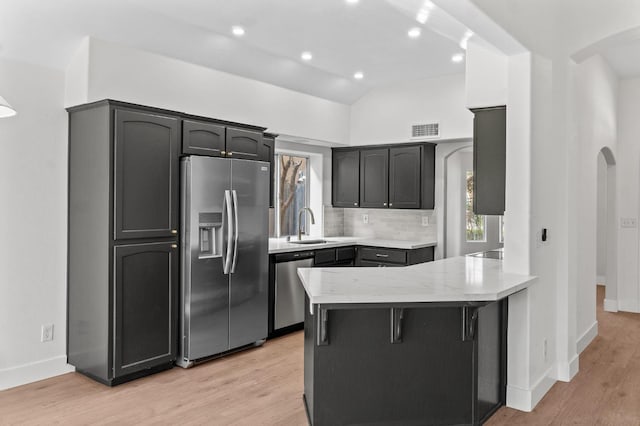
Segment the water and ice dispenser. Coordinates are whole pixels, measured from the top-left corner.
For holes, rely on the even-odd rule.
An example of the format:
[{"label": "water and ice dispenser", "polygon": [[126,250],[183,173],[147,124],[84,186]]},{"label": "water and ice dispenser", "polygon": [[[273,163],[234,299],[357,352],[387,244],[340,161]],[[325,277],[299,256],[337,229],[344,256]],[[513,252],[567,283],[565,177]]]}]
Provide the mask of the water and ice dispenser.
[{"label": "water and ice dispenser", "polygon": [[203,213],[199,213],[199,258],[213,258],[222,256],[222,212],[207,212]]}]

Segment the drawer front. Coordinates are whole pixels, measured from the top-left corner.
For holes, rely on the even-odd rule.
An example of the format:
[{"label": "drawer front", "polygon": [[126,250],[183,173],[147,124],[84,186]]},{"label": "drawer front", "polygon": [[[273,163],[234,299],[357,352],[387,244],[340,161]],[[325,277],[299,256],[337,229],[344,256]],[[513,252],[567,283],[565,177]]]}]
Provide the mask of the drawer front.
[{"label": "drawer front", "polygon": [[339,261],[353,260],[355,257],[355,247],[340,247],[336,249],[336,260]]},{"label": "drawer front", "polygon": [[336,258],[336,250],[332,248],[329,249],[316,250],[315,254],[315,258],[314,265],[330,264],[335,262]]},{"label": "drawer front", "polygon": [[360,260],[358,266],[363,267],[400,267],[405,265],[393,263],[378,262],[372,261]]},{"label": "drawer front", "polygon": [[359,249],[359,259],[364,260],[379,262],[392,263],[406,264],[407,258],[407,254],[406,250],[369,247],[363,247]]}]

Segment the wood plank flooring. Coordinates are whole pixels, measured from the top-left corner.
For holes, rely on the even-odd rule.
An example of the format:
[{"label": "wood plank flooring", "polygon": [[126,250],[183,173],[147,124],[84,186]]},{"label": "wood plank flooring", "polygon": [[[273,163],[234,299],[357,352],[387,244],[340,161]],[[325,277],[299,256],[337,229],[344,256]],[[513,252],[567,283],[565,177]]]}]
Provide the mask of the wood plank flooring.
[{"label": "wood plank flooring", "polygon": [[[79,374],[72,373],[0,392],[0,425],[90,424],[95,425],[147,424],[214,425],[307,425],[302,401],[303,383],[303,334],[299,332],[284,337],[268,341],[264,346],[200,365],[188,370],[177,368],[112,388],[101,385]],[[507,408],[500,409],[489,421],[490,425],[640,425],[640,315],[623,313],[610,314],[602,310],[603,289],[598,289],[598,307],[599,335],[580,357],[580,373],[569,383],[558,382],[530,414]]]}]

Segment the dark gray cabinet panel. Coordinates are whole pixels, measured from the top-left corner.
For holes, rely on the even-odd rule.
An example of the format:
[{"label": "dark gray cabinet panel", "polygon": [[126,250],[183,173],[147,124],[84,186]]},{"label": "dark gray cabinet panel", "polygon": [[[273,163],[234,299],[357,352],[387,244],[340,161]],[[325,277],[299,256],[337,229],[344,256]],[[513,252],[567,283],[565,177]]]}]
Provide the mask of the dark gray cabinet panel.
[{"label": "dark gray cabinet panel", "polygon": [[226,129],[225,126],[207,122],[188,120],[183,120],[182,129],[182,154],[191,154],[211,156],[222,156],[225,149],[225,133]]},{"label": "dark gray cabinet panel", "polygon": [[421,146],[422,151],[421,174],[421,184],[422,190],[421,209],[435,209],[435,155],[436,145],[431,143],[426,143]]},{"label": "dark gray cabinet panel", "polygon": [[255,131],[230,127],[227,127],[226,134],[226,146],[227,156],[233,158],[253,160],[259,160],[262,158],[263,148],[263,137],[262,132]]},{"label": "dark gray cabinet panel", "polygon": [[371,149],[361,150],[360,155],[360,207],[365,207],[380,208],[387,207],[388,195],[389,149]]},{"label": "dark gray cabinet panel", "polygon": [[389,208],[421,208],[421,146],[406,146],[408,147],[392,148],[389,149]]},{"label": "dark gray cabinet panel", "polygon": [[115,216],[114,239],[169,237],[177,235],[178,213],[178,118],[149,113],[124,110],[116,110],[115,115]]},{"label": "dark gray cabinet panel", "polygon": [[265,161],[270,163],[270,190],[269,207],[274,207],[275,198],[274,191],[275,181],[274,183],[275,169],[275,139],[276,135],[270,134],[264,134],[263,138],[262,147],[260,158],[261,161]]},{"label": "dark gray cabinet panel", "polygon": [[497,107],[493,108],[474,109],[474,138],[473,149],[474,171],[474,202],[473,209],[475,214],[496,215],[503,215],[505,208],[505,181],[506,159],[506,107]]},{"label": "dark gray cabinet panel", "polygon": [[149,368],[161,363],[168,363],[175,359],[177,338],[176,334],[177,288],[174,284],[178,276],[178,257],[176,244],[169,242],[119,246],[114,247],[115,277],[114,358],[114,376],[118,377]]},{"label": "dark gray cabinet panel", "polygon": [[357,149],[354,150],[332,150],[332,204],[336,207],[359,207],[359,192],[360,188],[359,183],[360,153]]}]

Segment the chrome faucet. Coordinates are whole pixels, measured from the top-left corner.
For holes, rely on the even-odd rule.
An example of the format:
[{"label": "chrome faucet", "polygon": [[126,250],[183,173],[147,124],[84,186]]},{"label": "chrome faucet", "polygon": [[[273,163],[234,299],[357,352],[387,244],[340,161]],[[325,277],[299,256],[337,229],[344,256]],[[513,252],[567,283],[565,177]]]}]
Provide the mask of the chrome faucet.
[{"label": "chrome faucet", "polygon": [[311,224],[315,224],[315,221],[313,212],[310,208],[306,207],[305,207],[301,209],[300,210],[298,214],[298,240],[302,240],[302,229],[301,222],[302,214],[303,214],[305,210],[309,212],[311,220]]}]

